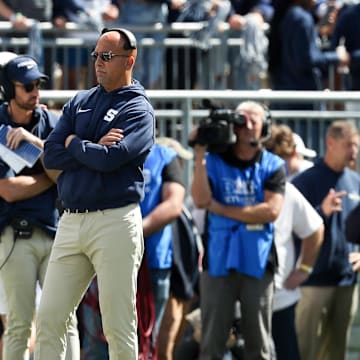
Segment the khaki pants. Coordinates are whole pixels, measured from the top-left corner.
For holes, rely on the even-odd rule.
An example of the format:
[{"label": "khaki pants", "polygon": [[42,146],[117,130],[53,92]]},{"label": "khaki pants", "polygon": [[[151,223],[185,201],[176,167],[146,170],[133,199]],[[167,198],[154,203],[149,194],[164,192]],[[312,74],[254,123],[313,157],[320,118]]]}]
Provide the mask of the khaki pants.
[{"label": "khaki pants", "polygon": [[[3,284],[6,307],[6,313],[7,323],[4,338],[4,351],[3,360],[24,359],[29,359],[29,349],[32,324],[34,318],[35,306],[36,286],[37,280],[42,287],[53,242],[52,236],[35,227],[31,239],[16,239],[15,245],[11,254],[0,272],[1,278]],[[67,355],[67,359],[80,360],[80,349],[76,317],[72,314],[67,333],[68,350]],[[12,227],[8,226],[4,230],[1,236],[0,255],[1,263],[4,263],[14,244],[14,236]]]},{"label": "khaki pants", "polygon": [[37,338],[35,352],[35,360],[59,360],[64,358],[65,344],[66,320],[71,312],[77,307],[96,272],[99,289],[99,299],[104,332],[109,345],[110,360],[137,360],[138,356],[137,322],[136,305],[137,276],[144,249],[144,244],[142,232],[142,219],[139,206],[131,205],[122,208],[112,209],[87,213],[75,214],[64,213],[60,221],[55,241],[50,258],[37,319]]},{"label": "khaki pants", "polygon": [[296,308],[296,325],[300,354],[302,360],[345,360],[346,354],[346,348],[352,321],[357,310],[358,298],[358,286],[353,286],[339,287],[331,286],[304,286],[301,288],[302,296]]}]

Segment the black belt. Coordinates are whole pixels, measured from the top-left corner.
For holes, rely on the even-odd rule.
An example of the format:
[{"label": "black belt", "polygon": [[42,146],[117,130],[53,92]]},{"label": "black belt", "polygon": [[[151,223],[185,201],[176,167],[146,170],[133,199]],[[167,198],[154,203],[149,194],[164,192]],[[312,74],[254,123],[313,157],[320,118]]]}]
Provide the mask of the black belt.
[{"label": "black belt", "polygon": [[98,211],[98,209],[93,210],[84,208],[65,208],[64,211],[64,213],[72,213],[77,214],[93,212]]}]

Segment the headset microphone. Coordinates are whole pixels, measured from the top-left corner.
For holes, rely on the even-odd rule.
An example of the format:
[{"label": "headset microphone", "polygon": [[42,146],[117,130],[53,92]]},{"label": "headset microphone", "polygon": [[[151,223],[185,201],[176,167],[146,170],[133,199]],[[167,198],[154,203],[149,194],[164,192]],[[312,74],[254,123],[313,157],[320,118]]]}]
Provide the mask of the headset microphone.
[{"label": "headset microphone", "polygon": [[258,147],[260,143],[259,141],[254,141],[256,140],[252,141],[248,144],[252,147]]}]

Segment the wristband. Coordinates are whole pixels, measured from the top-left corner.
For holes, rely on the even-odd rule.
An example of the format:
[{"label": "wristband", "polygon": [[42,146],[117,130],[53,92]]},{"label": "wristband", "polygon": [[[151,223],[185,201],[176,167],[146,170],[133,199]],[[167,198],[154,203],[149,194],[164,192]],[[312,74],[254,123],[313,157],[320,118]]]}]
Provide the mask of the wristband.
[{"label": "wristband", "polygon": [[313,267],[310,266],[303,263],[301,263],[298,267],[298,269],[310,275],[313,271]]}]

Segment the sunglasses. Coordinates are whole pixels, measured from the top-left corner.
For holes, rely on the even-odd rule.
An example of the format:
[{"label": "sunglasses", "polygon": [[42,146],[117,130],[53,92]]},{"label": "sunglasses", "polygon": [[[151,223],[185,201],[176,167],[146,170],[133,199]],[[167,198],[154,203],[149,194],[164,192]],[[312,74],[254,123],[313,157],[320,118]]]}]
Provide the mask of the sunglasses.
[{"label": "sunglasses", "polygon": [[38,80],[35,82],[24,84],[16,83],[15,86],[19,86],[24,88],[24,90],[28,93],[32,92],[35,89],[33,88],[41,89],[43,82],[40,80]]},{"label": "sunglasses", "polygon": [[105,62],[109,62],[111,61],[113,57],[129,57],[130,55],[119,54],[115,54],[110,51],[108,52],[97,52],[93,51],[91,54],[91,56],[95,62],[99,56],[101,60]]}]

